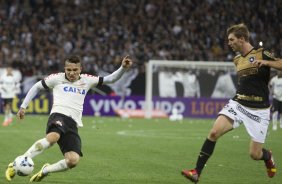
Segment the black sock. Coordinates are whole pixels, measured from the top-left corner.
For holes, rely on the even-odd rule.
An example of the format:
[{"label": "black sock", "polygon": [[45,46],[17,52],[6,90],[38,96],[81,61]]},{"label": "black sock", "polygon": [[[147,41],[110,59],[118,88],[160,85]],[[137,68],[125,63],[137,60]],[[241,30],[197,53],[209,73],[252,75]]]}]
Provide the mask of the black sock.
[{"label": "black sock", "polygon": [[271,159],[270,152],[264,148],[262,148],[263,155],[262,156],[261,160],[267,161]]},{"label": "black sock", "polygon": [[201,173],[205,165],[209,158],[212,154],[214,150],[216,142],[214,142],[208,139],[206,139],[201,149],[201,151],[198,157],[198,158],[196,166],[195,170],[196,169],[198,173],[198,174],[202,174]]}]

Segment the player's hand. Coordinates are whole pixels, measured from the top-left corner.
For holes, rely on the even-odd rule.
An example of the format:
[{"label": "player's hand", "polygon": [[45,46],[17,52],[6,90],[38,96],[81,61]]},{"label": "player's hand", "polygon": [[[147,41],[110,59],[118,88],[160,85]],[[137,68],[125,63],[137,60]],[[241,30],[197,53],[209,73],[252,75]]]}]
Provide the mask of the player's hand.
[{"label": "player's hand", "polygon": [[127,55],[127,56],[123,58],[122,63],[122,67],[126,69],[129,69],[132,65],[132,61],[129,57],[129,55]]},{"label": "player's hand", "polygon": [[20,108],[17,114],[18,119],[20,119],[20,120],[24,118],[25,114],[25,109],[24,108]]},{"label": "player's hand", "polygon": [[264,66],[268,66],[268,62],[270,61],[262,60],[256,60],[252,62],[253,65],[259,67]]}]

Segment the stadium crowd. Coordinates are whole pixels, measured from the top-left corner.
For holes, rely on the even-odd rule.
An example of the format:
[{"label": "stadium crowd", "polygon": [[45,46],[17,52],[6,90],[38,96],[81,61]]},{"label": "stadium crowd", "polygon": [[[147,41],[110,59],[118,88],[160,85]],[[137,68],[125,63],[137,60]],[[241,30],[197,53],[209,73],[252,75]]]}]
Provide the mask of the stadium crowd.
[{"label": "stadium crowd", "polygon": [[23,76],[44,75],[61,70],[63,66],[63,58],[70,54],[79,54],[83,59],[84,72],[98,74],[98,69],[107,72],[112,72],[122,56],[129,54],[136,63],[138,68],[144,70],[144,64],[150,59],[225,61],[230,61],[233,56],[226,43],[226,28],[233,23],[245,22],[249,28],[256,32],[251,32],[252,43],[257,46],[259,41],[263,42],[265,48],[272,48],[278,57],[282,55],[282,9],[282,0],[251,0],[247,1],[241,0],[232,0],[226,1],[214,0],[95,0],[4,0],[0,2],[0,68],[12,63],[21,70]]}]

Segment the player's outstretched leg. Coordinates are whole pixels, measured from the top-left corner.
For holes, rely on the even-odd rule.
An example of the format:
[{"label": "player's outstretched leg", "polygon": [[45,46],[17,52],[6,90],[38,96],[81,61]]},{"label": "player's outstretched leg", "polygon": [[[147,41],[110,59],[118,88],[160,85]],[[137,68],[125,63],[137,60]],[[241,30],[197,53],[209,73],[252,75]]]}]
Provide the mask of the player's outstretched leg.
[{"label": "player's outstretched leg", "polygon": [[272,178],[273,177],[275,176],[277,170],[275,164],[273,156],[271,151],[269,150],[270,155],[270,159],[268,160],[264,160],[267,171],[268,177]]},{"label": "player's outstretched leg", "polygon": [[212,154],[214,150],[216,142],[217,141],[211,141],[211,140],[207,138],[204,143],[199,154],[196,165],[195,169],[187,170],[183,170],[181,174],[193,182],[196,183],[199,181],[199,178],[202,171],[203,170],[206,163]]},{"label": "player's outstretched leg", "polygon": [[65,159],[63,159],[55,163],[50,165],[51,164],[45,164],[40,171],[31,177],[30,182],[38,182],[40,181],[50,173],[65,171],[69,169],[69,167],[68,167]]},{"label": "player's outstretched leg", "polygon": [[44,164],[40,171],[31,177],[30,182],[39,182],[49,174],[44,174],[43,171],[46,166],[51,165],[47,163],[45,164]]},{"label": "player's outstretched leg", "polygon": [[15,174],[15,170],[13,164],[14,163],[9,163],[9,166],[8,164],[7,168],[5,172],[5,176],[7,180],[7,181],[11,181],[14,177],[16,173]]},{"label": "player's outstretched leg", "polygon": [[197,183],[199,180],[200,175],[198,173],[196,169],[191,169],[193,170],[182,170],[181,174],[187,178],[191,181],[195,183]]}]

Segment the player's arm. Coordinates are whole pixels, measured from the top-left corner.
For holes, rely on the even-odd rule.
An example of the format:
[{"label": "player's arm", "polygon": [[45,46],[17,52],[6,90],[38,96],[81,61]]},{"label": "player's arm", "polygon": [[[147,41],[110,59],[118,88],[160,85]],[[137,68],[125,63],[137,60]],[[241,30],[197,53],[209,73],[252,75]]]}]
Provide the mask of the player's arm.
[{"label": "player's arm", "polygon": [[252,63],[255,65],[259,67],[263,66],[267,66],[278,70],[282,70],[282,59],[276,59],[275,61],[263,60],[256,60]]},{"label": "player's arm", "polygon": [[21,86],[20,82],[16,81],[15,84],[14,90],[15,89],[16,90],[20,89],[20,84]]},{"label": "player's arm", "polygon": [[0,78],[0,93],[2,89],[3,90],[4,90],[3,87],[3,83]]},{"label": "player's arm", "polygon": [[7,92],[6,88],[4,86],[4,80],[3,82],[2,78],[0,78],[0,88],[2,91]]},{"label": "player's arm", "polygon": [[23,102],[22,103],[18,112],[17,115],[19,119],[23,119],[25,114],[25,110],[32,99],[37,95],[39,91],[44,89],[44,85],[42,81],[40,81],[38,82],[32,86],[32,87],[28,92]]},{"label": "player's arm", "polygon": [[271,97],[273,94],[273,86],[274,82],[272,81],[274,81],[274,77],[272,77],[272,79],[270,81],[268,85],[269,90]]},{"label": "player's arm", "polygon": [[262,55],[262,59],[260,60],[256,60],[253,62],[252,62],[254,66],[260,67],[265,66],[273,68],[280,70],[282,70],[282,59],[275,58],[273,53],[270,52],[266,50],[263,50]]},{"label": "player's arm", "polygon": [[122,63],[120,68],[111,74],[107,76],[103,77],[103,82],[104,84],[108,84],[113,83],[120,79],[124,72],[129,69],[132,65],[132,60],[128,57],[130,56],[127,56],[123,58]]}]

